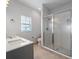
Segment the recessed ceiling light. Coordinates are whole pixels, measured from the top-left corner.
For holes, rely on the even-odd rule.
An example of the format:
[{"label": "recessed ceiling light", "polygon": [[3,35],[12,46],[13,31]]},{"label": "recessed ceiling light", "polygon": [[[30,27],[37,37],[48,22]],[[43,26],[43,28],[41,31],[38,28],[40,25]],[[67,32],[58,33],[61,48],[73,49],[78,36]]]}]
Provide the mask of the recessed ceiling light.
[{"label": "recessed ceiling light", "polygon": [[41,10],[41,8],[37,8],[40,10]]}]

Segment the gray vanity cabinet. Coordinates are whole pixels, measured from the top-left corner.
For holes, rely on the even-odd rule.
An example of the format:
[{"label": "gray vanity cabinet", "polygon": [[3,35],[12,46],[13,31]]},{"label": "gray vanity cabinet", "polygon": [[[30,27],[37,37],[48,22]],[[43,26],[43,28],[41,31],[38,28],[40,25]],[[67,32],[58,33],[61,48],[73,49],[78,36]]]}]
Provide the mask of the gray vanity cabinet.
[{"label": "gray vanity cabinet", "polygon": [[6,59],[33,59],[33,45],[31,44],[29,45],[27,45],[17,49],[10,51],[6,53]]}]

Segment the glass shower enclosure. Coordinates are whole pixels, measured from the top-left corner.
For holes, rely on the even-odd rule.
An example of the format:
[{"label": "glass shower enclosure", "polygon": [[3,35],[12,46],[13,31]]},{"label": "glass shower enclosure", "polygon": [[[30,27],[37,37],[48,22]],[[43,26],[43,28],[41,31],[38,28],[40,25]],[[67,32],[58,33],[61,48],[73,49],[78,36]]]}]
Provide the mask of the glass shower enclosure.
[{"label": "glass shower enclosure", "polygon": [[71,57],[72,55],[72,29],[71,31],[72,27],[71,15],[71,11],[65,11],[63,12],[62,12],[55,14],[45,17],[43,17],[43,45],[48,48],[63,54]]}]

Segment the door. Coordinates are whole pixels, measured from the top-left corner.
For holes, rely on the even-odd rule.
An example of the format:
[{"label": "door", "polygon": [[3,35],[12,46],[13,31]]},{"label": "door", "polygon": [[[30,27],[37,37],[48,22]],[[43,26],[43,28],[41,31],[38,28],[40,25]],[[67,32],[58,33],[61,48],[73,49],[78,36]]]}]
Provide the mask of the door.
[{"label": "door", "polygon": [[70,53],[72,48],[71,47],[72,42],[71,44],[72,41],[71,36],[72,35],[71,32],[72,34],[71,30],[71,26],[72,28],[71,23],[71,12],[70,11],[66,11],[66,12],[59,13],[54,15],[54,41],[55,45],[54,43],[55,50],[64,54],[67,55],[71,56],[71,54]]},{"label": "door", "polygon": [[53,49],[53,45],[52,34],[53,34],[52,29],[53,26],[51,25],[53,24],[52,21],[52,17],[44,17],[43,22],[43,42],[44,46],[48,47],[49,48]]}]

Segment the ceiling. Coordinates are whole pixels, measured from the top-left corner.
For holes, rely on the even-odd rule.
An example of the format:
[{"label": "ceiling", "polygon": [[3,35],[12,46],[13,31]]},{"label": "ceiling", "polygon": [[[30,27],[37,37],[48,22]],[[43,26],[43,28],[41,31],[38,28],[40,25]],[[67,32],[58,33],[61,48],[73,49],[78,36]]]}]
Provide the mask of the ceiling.
[{"label": "ceiling", "polygon": [[[20,2],[33,8],[39,10],[41,7],[42,9],[42,4],[49,4],[48,6],[48,7],[52,7],[50,6],[55,7],[58,5],[66,2],[70,1],[72,0],[17,0]],[[53,4],[51,5],[50,5],[51,2]]]},{"label": "ceiling", "polygon": [[65,6],[69,5],[67,6],[72,5],[72,0],[58,0],[58,1],[45,4],[43,5],[46,7],[50,10],[52,10]]}]

